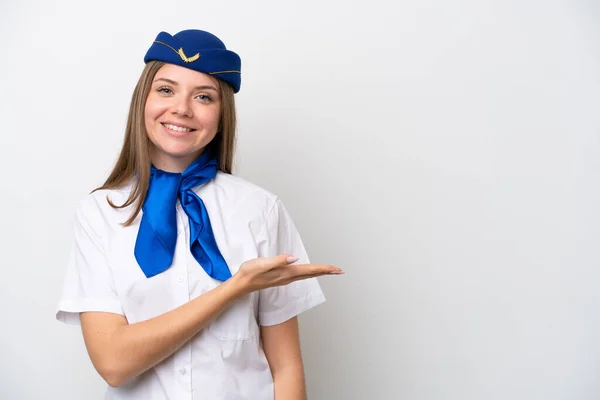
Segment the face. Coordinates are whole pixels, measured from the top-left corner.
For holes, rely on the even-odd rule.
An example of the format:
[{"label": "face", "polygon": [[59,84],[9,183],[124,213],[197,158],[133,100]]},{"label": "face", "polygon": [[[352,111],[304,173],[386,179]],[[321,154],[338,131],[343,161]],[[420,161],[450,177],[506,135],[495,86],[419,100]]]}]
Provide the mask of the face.
[{"label": "face", "polygon": [[221,103],[218,79],[205,74],[172,64],[166,64],[159,69],[154,78],[145,106],[145,127],[151,143],[151,153],[152,161],[157,168],[172,172],[182,172],[195,159],[201,154],[204,149],[216,135],[219,126]]}]

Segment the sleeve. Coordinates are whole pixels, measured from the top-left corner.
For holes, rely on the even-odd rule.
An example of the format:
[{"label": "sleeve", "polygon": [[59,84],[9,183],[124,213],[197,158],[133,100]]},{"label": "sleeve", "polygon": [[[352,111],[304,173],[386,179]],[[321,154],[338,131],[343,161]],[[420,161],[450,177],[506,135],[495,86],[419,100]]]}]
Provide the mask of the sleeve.
[{"label": "sleeve", "polygon": [[[291,283],[285,286],[264,289],[259,292],[259,324],[263,326],[269,326],[282,323],[298,315],[303,312],[324,302],[325,297],[316,278],[310,278]],[[302,264],[310,262],[301,238],[288,212],[279,199],[277,199],[267,219],[265,231],[266,237],[264,248],[260,249],[260,257],[269,257],[281,254],[290,254],[299,258],[298,263]]]},{"label": "sleeve", "polygon": [[57,320],[69,324],[80,324],[79,313],[87,311],[100,311],[125,315],[115,290],[106,255],[103,239],[106,240],[106,236],[102,237],[100,229],[104,223],[95,200],[89,198],[79,203],[75,214],[74,229],[74,241],[70,254],[61,297],[56,315]]}]

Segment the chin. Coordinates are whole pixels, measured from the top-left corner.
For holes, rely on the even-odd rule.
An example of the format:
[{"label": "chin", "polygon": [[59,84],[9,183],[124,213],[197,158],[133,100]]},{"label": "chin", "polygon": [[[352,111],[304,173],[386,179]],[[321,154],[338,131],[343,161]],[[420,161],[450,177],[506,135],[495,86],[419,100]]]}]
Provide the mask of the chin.
[{"label": "chin", "polygon": [[196,146],[192,147],[188,146],[163,146],[159,147],[156,147],[155,150],[156,155],[159,155],[171,158],[188,158],[191,156],[198,156],[205,147],[206,146]]},{"label": "chin", "polygon": [[180,159],[192,157],[195,158],[199,155],[201,154],[200,149],[196,150],[178,151],[168,151],[164,152],[164,155],[171,158],[178,158]]},{"label": "chin", "polygon": [[195,138],[195,140],[171,140],[157,141],[158,149],[166,153],[176,154],[187,155],[198,152],[207,146],[210,140],[201,140],[205,138]]}]

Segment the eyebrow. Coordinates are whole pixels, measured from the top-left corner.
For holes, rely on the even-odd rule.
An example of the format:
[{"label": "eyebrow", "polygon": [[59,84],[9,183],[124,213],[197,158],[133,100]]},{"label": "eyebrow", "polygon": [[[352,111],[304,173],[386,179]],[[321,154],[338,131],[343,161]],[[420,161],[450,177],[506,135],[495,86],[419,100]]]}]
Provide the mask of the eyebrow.
[{"label": "eyebrow", "polygon": [[[212,90],[216,92],[218,92],[217,88],[211,85],[202,85],[194,87],[194,90]],[[179,86],[177,82],[167,78],[159,78],[154,81],[154,82],[163,81],[175,86]]]}]

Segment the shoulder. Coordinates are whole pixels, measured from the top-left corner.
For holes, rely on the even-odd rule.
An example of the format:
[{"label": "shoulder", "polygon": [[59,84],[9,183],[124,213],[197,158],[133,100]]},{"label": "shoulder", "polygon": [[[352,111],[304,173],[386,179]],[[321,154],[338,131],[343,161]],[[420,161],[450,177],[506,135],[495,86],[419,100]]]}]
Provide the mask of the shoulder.
[{"label": "shoulder", "polygon": [[78,201],[76,205],[76,218],[79,220],[85,220],[95,225],[99,223],[112,224],[118,224],[124,222],[129,216],[131,212],[131,206],[120,209],[114,208],[110,203],[118,206],[124,204],[128,198],[132,187],[128,185],[118,189],[105,189],[93,191]]},{"label": "shoulder", "polygon": [[206,189],[207,191],[212,191],[218,199],[220,203],[226,203],[234,208],[242,207],[246,209],[250,208],[256,210],[260,210],[264,213],[269,213],[279,202],[278,196],[264,188],[257,185],[241,177],[225,173],[219,171],[214,179]]},{"label": "shoulder", "polygon": [[255,195],[263,196],[272,200],[278,199],[276,195],[266,189],[238,176],[219,171],[216,176],[213,182],[218,188],[234,191],[238,194]]}]

